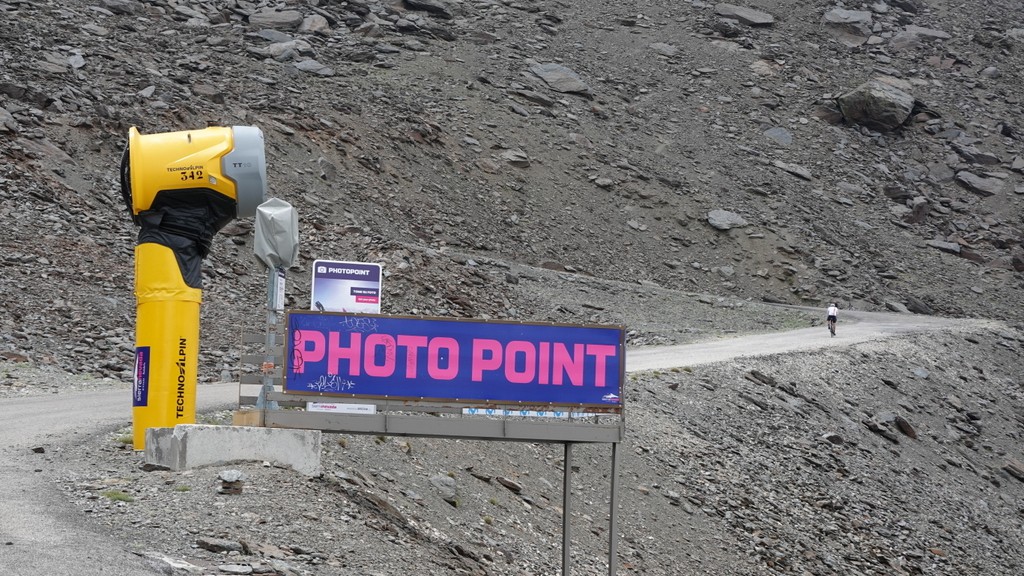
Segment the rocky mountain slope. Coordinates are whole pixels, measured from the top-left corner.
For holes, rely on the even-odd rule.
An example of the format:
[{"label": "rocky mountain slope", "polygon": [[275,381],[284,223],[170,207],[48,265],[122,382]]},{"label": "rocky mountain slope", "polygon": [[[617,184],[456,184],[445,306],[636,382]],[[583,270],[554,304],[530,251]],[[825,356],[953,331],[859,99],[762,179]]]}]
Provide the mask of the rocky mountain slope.
[{"label": "rocky mountain slope", "polygon": [[[512,264],[559,270],[572,275],[758,300],[882,309],[1019,318],[1021,251],[1021,27],[1009,2],[985,2],[965,14],[952,3],[907,0],[845,11],[828,2],[755,2],[744,8],[770,18],[770,23],[700,2],[371,2],[199,2],[105,0],[90,2],[5,2],[0,77],[3,216],[3,343],[6,349],[76,371],[120,376],[133,343],[132,253],[135,232],[119,194],[117,167],[130,125],[148,133],[218,125],[256,125],[266,136],[271,194],[293,203],[301,217],[301,263],[291,271],[290,304],[308,308],[309,262],[316,257],[380,262],[387,273],[384,310],[393,313],[534,319],[625,321],[642,337],[644,322],[586,309],[552,310],[516,288]],[[238,368],[232,345],[239,324],[259,327],[266,280],[251,251],[251,222],[238,221],[218,236],[204,271],[205,363],[213,374]],[[877,77],[903,87],[918,104],[901,128],[880,133],[843,120],[834,99]],[[76,345],[53,339],[52,326],[67,326]]]},{"label": "rocky mountain slope", "polygon": [[[0,355],[9,361],[129,382],[134,343],[133,248],[137,234],[119,194],[118,168],[129,126],[150,133],[224,125],[258,125],[266,137],[270,194],[293,203],[300,215],[300,263],[289,271],[288,306],[309,308],[310,263],[317,258],[377,262],[385,269],[383,308],[386,313],[623,324],[633,345],[684,342],[730,331],[767,331],[807,321],[756,303],[767,301],[1005,319],[1007,332],[910,341],[905,352],[870,349],[822,358],[799,357],[638,378],[631,393],[629,508],[646,512],[626,520],[623,559],[637,573],[1018,574],[1022,491],[1014,475],[1022,423],[1019,373],[1022,272],[1024,26],[1017,1],[995,0],[964,5],[946,0],[895,0],[854,5],[823,0],[756,0],[735,6],[694,1],[422,0],[366,1],[0,0]],[[552,573],[546,558],[560,519],[548,501],[557,490],[558,450],[534,446],[482,446],[458,455],[434,442],[357,439],[331,452],[352,480],[327,478],[305,486],[317,499],[340,493],[342,527],[324,528],[334,538],[397,543],[402,555],[376,573],[394,574],[405,561],[463,549],[436,563],[452,572]],[[234,379],[239,371],[239,332],[262,330],[266,278],[252,251],[252,222],[235,221],[217,236],[204,268],[201,380]],[[240,509],[236,525],[192,523],[164,531],[141,499],[95,510],[128,517],[168,554],[184,556],[196,538],[232,536],[241,524],[275,528],[336,520],[335,510],[317,509],[305,520]],[[297,535],[266,537],[288,557],[310,551],[295,570],[336,570],[341,554]],[[509,466],[472,464],[472,460],[531,463],[526,500],[465,471],[510,478]],[[594,494],[586,514],[596,526],[580,539],[587,571],[600,573],[602,500]],[[474,504],[460,510],[427,496],[429,478],[450,473]],[[885,110],[854,107],[846,96],[872,81],[891,97]],[[153,495],[183,480],[133,472],[130,490]],[[0,380],[1,394],[36,393],[41,384],[8,375]],[[369,575],[380,551],[367,543],[351,564]],[[106,444],[91,449],[130,469],[135,458]],[[256,469],[273,485],[297,489],[288,471]],[[442,536],[422,527],[397,498],[406,498]],[[775,385],[743,379],[749,367],[771,375]],[[183,500],[213,480],[202,475],[193,490],[165,495]],[[907,440],[896,416],[908,422],[919,438]],[[374,541],[357,526],[383,527]],[[921,366],[931,377],[905,376]]]}]

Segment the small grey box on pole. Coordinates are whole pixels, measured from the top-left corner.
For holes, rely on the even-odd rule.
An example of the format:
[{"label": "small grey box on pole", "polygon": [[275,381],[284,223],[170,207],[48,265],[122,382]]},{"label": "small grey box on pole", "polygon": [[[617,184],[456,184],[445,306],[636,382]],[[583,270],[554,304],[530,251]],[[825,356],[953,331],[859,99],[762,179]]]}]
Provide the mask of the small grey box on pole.
[{"label": "small grey box on pole", "polygon": [[257,257],[268,267],[266,355],[263,372],[261,393],[257,399],[257,408],[266,409],[277,409],[277,403],[273,401],[266,401],[267,395],[273,391],[273,378],[268,367],[274,364],[274,338],[278,321],[278,314],[284,310],[285,280],[285,270],[295,264],[298,256],[299,246],[297,213],[289,203],[281,199],[273,198],[257,206],[254,247]]}]

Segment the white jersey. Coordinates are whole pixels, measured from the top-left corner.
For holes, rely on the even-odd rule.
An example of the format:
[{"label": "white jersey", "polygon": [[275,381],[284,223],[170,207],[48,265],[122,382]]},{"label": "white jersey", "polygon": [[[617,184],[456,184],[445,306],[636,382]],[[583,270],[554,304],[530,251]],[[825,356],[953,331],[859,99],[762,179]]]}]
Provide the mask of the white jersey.
[{"label": "white jersey", "polygon": [[834,306],[829,306],[827,309],[827,316],[837,316],[838,314],[838,309],[837,307],[833,305]]}]

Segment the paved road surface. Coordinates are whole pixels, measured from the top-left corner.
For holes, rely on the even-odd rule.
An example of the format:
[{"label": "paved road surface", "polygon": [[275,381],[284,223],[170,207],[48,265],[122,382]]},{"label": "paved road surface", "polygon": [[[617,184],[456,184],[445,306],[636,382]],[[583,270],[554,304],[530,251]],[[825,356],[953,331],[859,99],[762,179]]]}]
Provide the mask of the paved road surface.
[{"label": "paved road surface", "polygon": [[[142,576],[156,573],[140,558],[125,551],[125,543],[114,542],[91,530],[53,482],[60,477],[59,454],[35,454],[30,449],[78,434],[84,435],[131,425],[130,391],[123,388],[0,400],[0,572],[1,576]],[[914,316],[842,311],[836,338],[830,338],[825,325],[788,332],[739,337],[685,345],[634,349],[627,351],[627,370],[631,372],[706,364],[734,358],[848,345],[907,332],[939,329],[951,325],[976,322]],[[237,384],[199,385],[197,395],[198,411],[231,407],[237,403]]]}]

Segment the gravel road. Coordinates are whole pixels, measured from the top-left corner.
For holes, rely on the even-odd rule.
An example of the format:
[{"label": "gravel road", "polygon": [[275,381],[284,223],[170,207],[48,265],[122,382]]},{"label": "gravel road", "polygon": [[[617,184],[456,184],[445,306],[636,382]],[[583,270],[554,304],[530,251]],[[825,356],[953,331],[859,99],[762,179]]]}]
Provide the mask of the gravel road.
[{"label": "gravel road", "polygon": [[856,311],[843,311],[840,316],[836,337],[829,337],[823,317],[821,326],[768,334],[758,334],[712,340],[681,345],[637,348],[629,351],[627,355],[627,371],[635,372],[714,363],[742,357],[752,357],[845,346],[896,335],[934,330],[989,326],[998,324],[988,320],[956,319]]},{"label": "gravel road", "polygon": [[[127,552],[123,545],[89,529],[76,512],[59,505],[66,500],[50,480],[54,475],[48,472],[59,469],[59,454],[40,452],[51,438],[61,439],[74,435],[85,435],[124,425],[131,420],[130,392],[125,386],[109,389],[51,395],[4,399],[0,405],[0,474],[4,495],[0,500],[0,574],[7,576],[41,576],[65,574],[84,576],[135,576],[160,573],[147,566],[145,560]],[[230,406],[237,402],[237,383],[198,386],[197,400],[198,410],[211,410]]]}]

